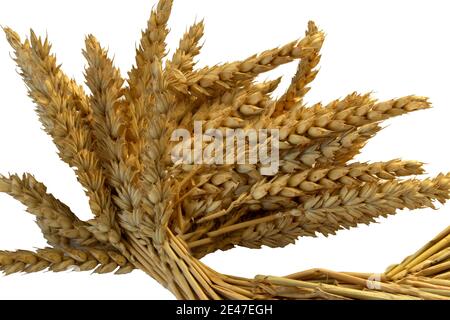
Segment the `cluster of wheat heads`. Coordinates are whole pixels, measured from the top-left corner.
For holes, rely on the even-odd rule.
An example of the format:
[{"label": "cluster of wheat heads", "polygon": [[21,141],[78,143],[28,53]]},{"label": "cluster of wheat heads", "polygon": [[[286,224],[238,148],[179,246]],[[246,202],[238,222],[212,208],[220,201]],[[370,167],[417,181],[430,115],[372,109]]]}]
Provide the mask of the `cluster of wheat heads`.
[{"label": "cluster of wheat heads", "polygon": [[[21,73],[45,130],[57,146],[60,158],[75,170],[79,182],[86,192],[94,218],[83,222],[30,174],[0,176],[0,190],[22,202],[35,217],[50,247],[34,251],[0,252],[0,266],[4,273],[66,270],[75,266],[75,270],[123,274],[138,268],[150,275],[180,299],[211,299],[324,298],[385,299],[404,298],[443,298],[449,295],[450,276],[441,270],[432,273],[423,262],[432,257],[435,264],[448,263],[448,236],[439,235],[440,248],[419,253],[419,259],[409,260],[379,278],[380,286],[367,287],[368,274],[312,270],[285,277],[258,276],[251,279],[223,275],[207,267],[199,259],[209,253],[241,246],[250,248],[281,247],[294,242],[298,237],[334,234],[338,230],[372,222],[379,217],[394,214],[398,209],[432,207],[435,201],[443,203],[449,198],[450,175],[443,174],[431,179],[403,178],[424,173],[422,164],[415,161],[396,160],[373,163],[348,163],[380,129],[383,120],[431,107],[426,97],[411,96],[379,102],[369,94],[352,94],[328,104],[306,105],[303,99],[316,75],[324,34],[311,21],[303,38],[240,61],[197,69],[194,60],[199,53],[204,29],[203,22],[196,23],[185,33],[173,55],[166,59],[166,39],[172,0],[160,0],[152,12],[136,52],[136,63],[125,80],[94,36],[87,36],[84,54],[87,61],[85,76],[89,94],[64,73],[51,52],[50,43],[32,33],[23,41],[11,28],[4,28]],[[259,164],[200,165],[174,164],[169,155],[174,144],[169,137],[176,128],[192,131],[194,121],[202,121],[203,128],[279,129],[280,169],[274,176],[262,176]],[[278,99],[272,95],[280,80],[256,83],[256,76],[298,59],[298,70],[285,94]],[[419,274],[426,269],[426,280]]]}]

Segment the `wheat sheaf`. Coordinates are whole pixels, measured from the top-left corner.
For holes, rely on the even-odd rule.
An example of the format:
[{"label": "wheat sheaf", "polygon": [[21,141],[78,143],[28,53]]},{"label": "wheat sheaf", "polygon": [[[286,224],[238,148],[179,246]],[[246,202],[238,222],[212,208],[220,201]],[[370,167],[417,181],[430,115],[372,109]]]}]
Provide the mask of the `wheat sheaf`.
[{"label": "wheat sheaf", "polygon": [[[195,58],[200,52],[204,27],[202,21],[191,26],[181,39],[178,47],[171,57],[167,57],[165,42],[172,1],[160,0],[153,10],[136,52],[136,64],[125,79],[93,35],[87,36],[83,53],[87,61],[85,77],[89,93],[64,73],[51,51],[51,43],[32,32],[24,41],[10,28],[3,28],[19,69],[46,133],[53,139],[61,159],[75,170],[78,180],[86,192],[94,219],[82,221],[30,174],[0,176],[0,190],[23,203],[36,220],[49,246],[35,251],[0,251],[0,266],[4,273],[75,270],[122,274],[141,269],[180,299],[445,299],[450,297],[450,227],[417,252],[375,279],[368,273],[344,272],[316,269],[282,277],[259,275],[252,279],[220,274],[199,261],[206,254],[239,246],[250,248],[287,246],[302,236],[330,235],[339,230],[373,222],[378,218],[394,214],[397,210],[430,207],[436,202],[444,203],[450,196],[450,173],[428,179],[404,178],[424,173],[422,162],[395,160],[385,162],[367,163],[350,162],[371,138],[381,130],[380,123],[386,119],[429,108],[430,104],[425,97],[411,96],[379,102],[369,94],[352,93],[343,99],[307,106],[303,99],[316,75],[325,34],[311,21],[303,38],[242,60],[203,68],[195,68]],[[174,143],[171,139],[172,131],[181,128],[192,132],[195,121],[201,121],[203,128],[230,129],[279,129],[279,171],[272,176],[261,175],[261,164],[174,164],[170,156]],[[272,94],[281,81],[256,82],[256,77],[279,66],[299,60],[298,70],[285,94],[276,99]]]}]

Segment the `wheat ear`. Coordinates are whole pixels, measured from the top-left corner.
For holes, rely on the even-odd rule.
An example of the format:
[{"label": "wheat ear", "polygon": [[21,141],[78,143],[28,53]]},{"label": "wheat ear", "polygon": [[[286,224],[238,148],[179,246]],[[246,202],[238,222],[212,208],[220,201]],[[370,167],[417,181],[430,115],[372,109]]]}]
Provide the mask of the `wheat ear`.
[{"label": "wheat ear", "polygon": [[35,216],[44,236],[50,244],[56,246],[67,245],[73,242],[79,245],[87,245],[96,244],[97,242],[92,233],[88,231],[89,225],[79,220],[73,212],[64,204],[48,193],[46,187],[29,174],[24,174],[23,176],[13,175],[6,177],[0,175],[0,191],[8,194],[16,199],[26,206],[28,212]]},{"label": "wheat ear", "polygon": [[172,66],[172,68],[176,68],[181,72],[185,74],[191,73],[195,65],[194,58],[199,54],[202,47],[199,43],[204,34],[204,23],[205,22],[201,21],[193,24],[186,32],[181,39],[178,47],[173,55],[171,60],[166,62]]},{"label": "wheat ear", "polygon": [[19,250],[14,252],[0,251],[0,269],[6,275],[8,275],[20,272],[27,273],[32,273],[47,270],[55,272],[60,272],[69,270],[84,271],[91,271],[95,273],[102,274],[113,272],[118,275],[122,274],[126,274],[133,271],[134,267],[126,258],[116,251],[91,247],[87,249],[68,249],[70,248],[61,249],[49,248],[39,249],[35,252],[24,250]]},{"label": "wheat ear", "polygon": [[[321,46],[310,52],[305,58],[300,61],[297,71],[288,89],[284,95],[277,100],[276,113],[279,114],[284,110],[291,110],[294,106],[302,104],[302,100],[309,91],[311,89],[307,86],[314,81],[318,73],[315,69],[318,65],[321,57],[320,52]],[[321,33],[313,21],[308,22],[308,29],[306,32],[306,37]],[[322,45],[325,37],[321,37]]]},{"label": "wheat ear", "polygon": [[[21,43],[19,36],[9,28],[4,28],[7,38],[15,51],[16,61],[21,70],[21,74],[29,90],[29,94],[37,105],[37,112],[46,130],[53,139],[58,148],[61,159],[76,169],[79,182],[85,187],[93,213],[97,216],[112,216],[113,210],[109,189],[105,183],[105,176],[94,148],[93,137],[90,125],[91,109],[84,96],[80,96],[80,90],[73,91],[77,86],[65,76],[57,65],[55,57],[50,54],[51,46],[47,40],[43,41],[32,32],[29,40]],[[120,237],[117,231],[111,229],[110,222],[106,220],[92,226],[92,230],[101,241],[110,241],[118,245]],[[82,112],[89,107],[89,112]]]}]

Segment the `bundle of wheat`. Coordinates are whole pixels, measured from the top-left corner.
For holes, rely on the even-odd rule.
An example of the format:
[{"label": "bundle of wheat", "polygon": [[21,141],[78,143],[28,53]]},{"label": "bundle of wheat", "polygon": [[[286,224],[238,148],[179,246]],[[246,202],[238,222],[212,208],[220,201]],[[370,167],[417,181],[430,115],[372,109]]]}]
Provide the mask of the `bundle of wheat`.
[{"label": "bundle of wheat", "polygon": [[[201,48],[203,22],[196,23],[186,32],[172,58],[166,59],[166,39],[172,0],[160,0],[152,13],[136,53],[136,64],[125,79],[93,35],[87,36],[84,52],[87,63],[85,75],[90,94],[64,74],[51,51],[51,44],[33,33],[24,41],[10,28],[4,30],[45,131],[53,138],[61,159],[73,168],[88,197],[94,219],[82,222],[68,207],[46,191],[46,187],[29,174],[0,176],[0,190],[22,202],[35,217],[50,247],[35,251],[0,252],[0,265],[5,274],[45,270],[60,271],[77,266],[76,270],[123,274],[140,268],[181,299],[437,299],[450,297],[450,228],[418,252],[376,279],[369,274],[335,272],[317,269],[284,277],[260,276],[250,279],[223,275],[207,267],[199,259],[209,253],[241,246],[250,248],[281,247],[294,242],[299,236],[332,235],[338,230],[372,222],[378,217],[394,214],[398,209],[432,207],[435,200],[444,203],[450,196],[450,173],[424,180],[402,178],[424,173],[421,162],[397,160],[373,163],[348,163],[361,150],[368,140],[381,130],[380,124],[383,120],[431,107],[426,97],[411,96],[379,102],[369,94],[352,94],[328,104],[307,106],[303,99],[316,75],[324,34],[310,21],[304,38],[240,61],[195,70],[194,60]],[[201,130],[218,129],[220,133],[239,128],[243,134],[255,129],[269,129],[277,132],[279,159],[276,173],[264,176],[265,163],[188,163],[171,161],[175,144],[171,136],[176,129],[193,134],[199,122]],[[271,96],[280,80],[256,83],[256,76],[295,60],[300,60],[297,72],[285,94],[278,99]],[[201,154],[211,146],[211,142],[199,145]],[[244,154],[252,153],[249,144],[245,143]]]}]

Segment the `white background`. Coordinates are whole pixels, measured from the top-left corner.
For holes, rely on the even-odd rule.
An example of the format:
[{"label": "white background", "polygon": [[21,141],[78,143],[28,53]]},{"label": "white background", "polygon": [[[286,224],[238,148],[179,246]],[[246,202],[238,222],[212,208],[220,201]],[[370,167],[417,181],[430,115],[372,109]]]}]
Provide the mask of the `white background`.
[{"label": "white background", "polygon": [[[377,161],[398,158],[422,160],[427,163],[426,169],[433,175],[450,169],[448,146],[450,107],[449,83],[450,65],[450,45],[447,1],[356,1],[228,0],[177,0],[170,21],[169,49],[173,52],[185,28],[195,20],[206,19],[206,42],[200,58],[200,66],[244,58],[254,53],[286,43],[303,35],[308,20],[313,19],[327,33],[320,73],[308,98],[309,102],[329,101],[354,91],[365,92],[372,91],[380,100],[412,94],[430,96],[435,108],[389,121],[386,129],[370,142],[359,159]],[[389,264],[398,262],[450,224],[450,210],[444,208],[438,211],[428,210],[401,212],[396,216],[380,220],[379,224],[341,232],[329,238],[303,238],[287,248],[254,250],[239,248],[226,252],[218,252],[205,258],[204,262],[224,273],[251,277],[257,274],[283,275],[314,267],[330,268],[343,271],[382,272]],[[112,1],[91,1],[14,0],[0,2],[0,24],[10,26],[24,37],[30,27],[43,36],[47,32],[63,68],[69,75],[82,82],[85,63],[81,54],[85,34],[92,33],[109,49],[124,74],[134,62],[134,48],[156,0]],[[10,57],[10,49],[4,37],[0,37],[0,174],[30,172],[47,185],[50,191],[67,204],[84,220],[90,217],[87,201],[72,171],[59,159],[49,137],[42,131],[23,84]],[[0,277],[0,298],[82,299],[171,299],[172,295],[140,271],[125,276],[93,275],[86,273],[46,273]],[[22,205],[5,195],[0,195],[0,250],[30,249],[46,246],[37,227]],[[285,89],[297,65],[291,64],[263,77],[286,76],[283,85]]]}]

